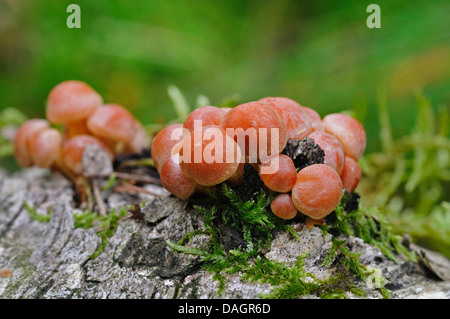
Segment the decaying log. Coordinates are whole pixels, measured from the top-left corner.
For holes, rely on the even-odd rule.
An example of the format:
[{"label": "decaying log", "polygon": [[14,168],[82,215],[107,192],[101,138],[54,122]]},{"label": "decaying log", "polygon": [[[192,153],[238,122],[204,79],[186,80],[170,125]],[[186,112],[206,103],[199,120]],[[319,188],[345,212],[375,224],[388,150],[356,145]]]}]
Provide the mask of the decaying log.
[{"label": "decaying log", "polygon": [[[0,272],[0,298],[217,298],[218,282],[213,280],[213,274],[204,271],[197,257],[175,252],[168,245],[166,240],[178,241],[184,234],[203,224],[202,216],[183,201],[174,198],[158,185],[145,185],[149,193],[110,193],[104,199],[107,209],[144,202],[142,209],[145,219],[123,218],[101,254],[94,259],[90,258],[102,242],[93,229],[74,228],[74,214],[80,211],[74,207],[74,192],[71,182],[59,174],[33,168],[10,174],[0,170]],[[358,238],[350,238],[349,242],[352,251],[361,252],[360,261],[368,266],[380,269],[389,283],[387,287],[393,292],[390,298],[450,298],[450,282],[437,278],[422,266],[400,258],[397,264],[391,261],[376,248],[366,244]],[[324,236],[318,228],[308,229],[301,224],[293,225],[300,237],[294,239],[285,232],[276,233],[272,246],[266,257],[292,264],[302,252],[309,252],[305,262],[306,270],[321,278],[326,278],[338,271],[332,266],[322,268],[321,264],[330,251],[332,245],[330,235]],[[258,293],[269,293],[271,285],[254,283],[242,280],[239,274],[227,276],[227,285],[220,298],[258,298]],[[35,221],[24,207],[24,200],[42,214],[53,211],[50,221],[46,223]],[[380,293],[361,282],[360,286],[368,293],[366,297],[381,298]],[[445,269],[447,260],[443,258],[440,265]],[[199,237],[196,244],[201,246],[203,241]]]}]

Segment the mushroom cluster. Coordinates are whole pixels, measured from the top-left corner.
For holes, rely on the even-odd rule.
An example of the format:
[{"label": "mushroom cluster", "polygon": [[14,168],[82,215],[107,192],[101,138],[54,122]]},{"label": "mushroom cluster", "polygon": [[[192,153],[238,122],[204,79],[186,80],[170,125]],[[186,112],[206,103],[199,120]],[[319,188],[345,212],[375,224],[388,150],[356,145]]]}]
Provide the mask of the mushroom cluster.
[{"label": "mushroom cluster", "polygon": [[[345,189],[352,194],[361,179],[361,169],[357,162],[364,152],[366,145],[366,136],[364,128],[359,121],[348,115],[339,113],[329,114],[322,119],[316,111],[285,97],[267,97],[259,100],[239,105],[233,108],[221,108],[213,106],[204,106],[193,111],[182,124],[173,124],[166,127],[154,137],[151,147],[151,154],[163,186],[170,192],[181,199],[187,199],[195,193],[225,182],[235,185],[242,183],[244,164],[248,163],[256,169],[267,190],[275,195],[271,205],[272,212],[281,219],[291,219],[301,214],[306,215],[306,225],[310,228],[317,224],[324,224],[323,218],[332,212],[339,205]],[[320,164],[314,164],[299,168],[295,166],[293,159],[282,152],[290,140],[302,140],[307,138],[313,140],[324,153],[324,161]]]},{"label": "mushroom cluster", "polygon": [[[54,87],[49,94],[46,106],[46,119],[31,119],[24,123],[17,131],[14,141],[15,157],[18,164],[22,167],[27,167],[35,165],[42,168],[54,168],[63,172],[70,177],[78,176],[83,173],[82,164],[83,153],[87,145],[96,145],[108,154],[111,160],[115,155],[123,153],[138,153],[148,146],[147,136],[142,126],[127,109],[117,104],[103,104],[103,99],[92,87],[81,81],[70,80],[61,83]],[[50,125],[59,125],[63,130],[58,130]]]}]

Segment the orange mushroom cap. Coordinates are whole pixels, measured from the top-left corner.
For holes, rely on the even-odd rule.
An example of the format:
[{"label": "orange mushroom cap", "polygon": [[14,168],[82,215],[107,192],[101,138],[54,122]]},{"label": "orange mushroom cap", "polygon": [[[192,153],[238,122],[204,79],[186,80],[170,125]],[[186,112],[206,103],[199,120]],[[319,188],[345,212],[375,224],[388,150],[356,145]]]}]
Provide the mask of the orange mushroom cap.
[{"label": "orange mushroom cap", "polygon": [[72,138],[65,142],[63,146],[61,151],[62,161],[64,165],[74,173],[78,175],[82,174],[83,171],[82,166],[83,153],[87,145],[92,144],[96,144],[104,151],[108,154],[111,160],[113,159],[113,155],[104,142],[92,136],[84,135],[79,135]]},{"label": "orange mushroom cap", "polygon": [[340,113],[333,113],[324,117],[323,122],[325,131],[335,136],[343,145],[345,153],[357,160],[362,156],[365,150],[367,137],[363,126],[358,120],[346,114]]},{"label": "orange mushroom cap", "polygon": [[67,123],[80,120],[86,118],[96,109],[102,105],[102,98],[97,92],[84,82],[74,80],[70,80],[61,83],[54,87],[49,94],[47,101],[46,114],[47,119],[53,123]]},{"label": "orange mushroom cap", "polygon": [[183,172],[201,186],[212,186],[223,182],[233,176],[239,166],[241,157],[241,152],[239,147],[234,140],[225,133],[225,131],[217,126],[210,125],[205,127],[201,130],[195,130],[187,137],[182,140],[180,152],[180,166]]},{"label": "orange mushroom cap", "polygon": [[349,156],[345,156],[344,166],[342,172],[340,176],[343,183],[343,187],[350,192],[352,192],[355,190],[359,183],[362,175],[362,171],[359,165],[356,160]]},{"label": "orange mushroom cap", "polygon": [[[278,113],[268,104],[260,102],[251,102],[239,105],[228,111],[223,118],[221,122],[220,127],[236,141],[244,154],[246,162],[257,163],[258,161],[267,159],[271,156],[281,153],[285,146],[288,138],[286,125]],[[263,143],[263,137],[266,137],[266,143]],[[277,133],[274,129],[278,129]]]},{"label": "orange mushroom cap", "polygon": [[169,192],[173,194],[177,197],[181,199],[188,199],[194,192],[196,188],[196,184],[193,179],[185,175],[181,169],[179,163],[174,162],[170,157],[164,164],[161,169],[160,176],[161,183]]},{"label": "orange mushroom cap", "polygon": [[277,192],[285,193],[291,191],[296,181],[297,177],[297,173],[296,168],[291,158],[283,154],[279,154],[272,157],[267,161],[260,164],[258,168],[261,179],[266,186],[270,189]]},{"label": "orange mushroom cap", "polygon": [[310,119],[311,125],[311,131],[324,131],[324,127],[322,121],[322,120],[318,112],[311,108],[303,106],[303,108],[308,114]]},{"label": "orange mushroom cap", "polygon": [[31,167],[34,163],[31,154],[30,150],[33,137],[37,135],[42,131],[49,128],[49,124],[48,121],[41,119],[32,119],[27,121],[19,127],[14,138],[14,155],[17,162],[21,167]]},{"label": "orange mushroom cap", "polygon": [[302,213],[314,219],[320,219],[331,213],[337,206],[340,202],[343,195],[343,185],[339,176],[335,170],[329,166],[324,164],[314,164],[301,169],[298,173],[296,182],[292,190],[292,200],[297,209]]},{"label": "orange mushroom cap", "polygon": [[281,193],[283,194],[278,194],[273,200],[271,204],[271,211],[278,217],[286,220],[291,219],[297,216],[298,211],[294,204],[292,200],[291,194],[287,193]]},{"label": "orange mushroom cap", "polygon": [[42,131],[35,136],[32,141],[30,145],[30,152],[32,160],[36,166],[42,168],[46,168],[51,166],[55,162],[59,155],[63,139],[61,133],[57,129],[51,128],[47,128]]},{"label": "orange mushroom cap", "polygon": [[137,121],[135,121],[135,133],[132,139],[126,146],[126,151],[128,151],[132,153],[139,153],[144,150],[144,149],[149,147],[150,141],[149,137],[146,132],[143,126]]},{"label": "orange mushroom cap", "polygon": [[222,119],[226,112],[220,108],[213,106],[203,106],[194,110],[189,114],[184,123],[183,127],[190,131],[194,131],[194,121],[201,121],[201,126],[215,125],[219,125]]},{"label": "orange mushroom cap", "polygon": [[284,97],[266,97],[259,100],[259,102],[267,103],[274,108],[274,109],[280,116],[286,124],[287,130],[288,139],[298,139],[300,140],[307,136],[307,135],[312,130],[311,126],[310,119],[308,114],[300,104],[291,99]]},{"label": "orange mushroom cap", "polygon": [[182,140],[183,136],[183,124],[172,124],[167,126],[159,132],[153,139],[151,145],[151,157],[158,172],[159,172],[164,164],[171,156],[173,147]]},{"label": "orange mushroom cap", "polygon": [[312,138],[317,145],[323,150],[325,154],[324,163],[335,169],[338,174],[341,174],[344,166],[344,160],[345,156],[344,149],[341,143],[337,138],[330,134],[325,132],[319,131],[315,131],[308,135],[308,137]]},{"label": "orange mushroom cap", "polygon": [[95,110],[89,117],[87,121],[87,127],[95,136],[115,142],[123,142],[127,143],[132,140],[136,132],[135,119],[131,113],[122,106],[115,104],[107,104]]}]

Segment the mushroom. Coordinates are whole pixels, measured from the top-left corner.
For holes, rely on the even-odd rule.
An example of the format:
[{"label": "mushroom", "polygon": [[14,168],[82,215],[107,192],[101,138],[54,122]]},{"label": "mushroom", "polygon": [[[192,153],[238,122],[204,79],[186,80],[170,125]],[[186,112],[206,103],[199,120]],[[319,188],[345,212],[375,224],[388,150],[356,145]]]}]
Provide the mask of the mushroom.
[{"label": "mushroom", "polygon": [[322,120],[318,112],[311,108],[303,106],[303,109],[308,113],[310,120],[311,124],[312,132],[317,131],[324,131],[324,127],[322,121]]},{"label": "mushroom", "polygon": [[280,116],[286,124],[287,130],[288,139],[298,139],[300,140],[307,136],[307,135],[311,130],[311,126],[310,119],[308,114],[300,104],[291,99],[284,97],[266,97],[259,100],[259,102],[266,103],[273,107],[273,108]]},{"label": "mushroom", "polygon": [[105,105],[95,110],[89,117],[87,121],[87,126],[93,135],[103,140],[113,149],[115,153],[120,153],[131,147],[134,138],[139,134],[143,134],[141,126],[137,122],[131,113],[122,106],[115,104],[105,104]]},{"label": "mushroom", "polygon": [[86,126],[86,118],[95,110],[102,105],[103,102],[101,97],[94,89],[84,82],[73,80],[69,80],[61,83],[54,87],[49,94],[46,107],[46,117],[50,122],[60,124],[65,124],[66,130],[66,136],[70,138],[76,135],[89,133]]},{"label": "mushroom", "polygon": [[295,206],[300,212],[313,219],[319,220],[331,213],[339,204],[343,195],[343,185],[339,176],[335,170],[326,164],[314,164],[301,169],[298,173],[296,182],[292,190],[292,199]]},{"label": "mushroom", "polygon": [[251,102],[239,105],[228,111],[222,119],[220,126],[230,136],[237,142],[243,153],[246,163],[256,163],[267,159],[276,154],[281,153],[287,142],[287,130],[286,125],[278,113],[268,104],[260,102]]},{"label": "mushroom", "polygon": [[338,174],[341,174],[344,166],[344,158],[345,156],[344,149],[341,143],[337,138],[332,135],[328,133],[319,131],[315,131],[308,135],[308,137],[312,138],[317,145],[323,150],[325,154],[324,163],[335,169]]},{"label": "mushroom", "polygon": [[109,155],[111,162],[113,158],[113,155],[110,150],[105,143],[98,139],[92,136],[86,135],[78,135],[64,142],[61,152],[61,158],[63,165],[76,175],[81,175],[83,172],[82,164],[83,154],[85,149],[87,145],[92,144],[96,144],[104,151]]},{"label": "mushroom", "polygon": [[177,163],[171,158],[167,159],[161,168],[160,177],[162,186],[177,197],[181,199],[187,199],[193,194],[196,189],[196,184],[192,178],[186,176],[181,169],[179,163]]},{"label": "mushroom", "polygon": [[366,146],[366,134],[363,126],[358,120],[346,114],[340,113],[333,113],[324,117],[323,122],[325,131],[335,136],[342,144],[346,155],[350,156],[357,160],[361,157],[365,150]]},{"label": "mushroom", "polygon": [[291,219],[297,216],[298,211],[294,204],[292,200],[291,194],[287,193],[281,193],[283,194],[278,194],[273,200],[271,204],[271,211],[278,217],[286,220]]},{"label": "mushroom", "polygon": [[[175,145],[181,141],[183,137],[183,124],[172,124],[167,126],[159,132],[153,139],[151,145],[151,157],[158,172],[160,172],[162,167],[167,160],[171,157],[172,151]],[[185,134],[187,137],[188,133]]]},{"label": "mushroom", "polygon": [[296,168],[291,158],[283,154],[279,154],[274,156],[267,161],[259,165],[258,169],[261,179],[266,186],[270,189],[276,192],[285,193],[291,191],[296,181],[297,177],[297,173]]},{"label": "mushroom", "polygon": [[135,123],[135,127],[134,129],[135,133],[132,139],[129,143],[125,145],[125,152],[132,153],[139,153],[143,151],[144,149],[148,148],[150,144],[150,140],[148,135],[143,126],[136,120]]},{"label": "mushroom", "polygon": [[362,175],[362,172],[360,167],[356,160],[349,156],[346,156],[344,162],[344,166],[341,174],[340,175],[343,185],[344,188],[351,193],[355,190],[358,185]]},{"label": "mushroom", "polygon": [[14,138],[14,155],[17,162],[21,167],[29,167],[34,164],[30,149],[32,143],[32,139],[44,130],[49,128],[49,124],[48,121],[41,119],[31,119],[22,124],[17,131]]},{"label": "mushroom", "polygon": [[61,133],[56,129],[52,128],[48,128],[43,130],[32,138],[32,142],[30,145],[30,152],[32,160],[37,167],[44,168],[51,167],[53,163],[57,162],[63,139]]},{"label": "mushroom", "polygon": [[229,179],[236,171],[240,163],[241,156],[241,152],[239,147],[233,139],[225,133],[225,131],[217,126],[212,125],[203,127],[201,130],[195,130],[188,136],[182,140],[180,152],[180,166],[183,172],[201,186],[211,186],[219,184]]},{"label": "mushroom", "polygon": [[192,111],[185,120],[183,127],[190,131],[194,130],[195,121],[202,121],[198,123],[202,126],[215,125],[219,125],[222,119],[226,112],[222,109],[214,106],[202,106]]}]

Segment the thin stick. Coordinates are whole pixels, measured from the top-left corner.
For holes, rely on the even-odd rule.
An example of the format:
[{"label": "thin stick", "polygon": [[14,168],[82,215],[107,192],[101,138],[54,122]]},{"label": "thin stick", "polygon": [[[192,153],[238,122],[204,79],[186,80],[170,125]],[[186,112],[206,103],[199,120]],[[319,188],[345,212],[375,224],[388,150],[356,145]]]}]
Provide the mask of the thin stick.
[{"label": "thin stick", "polygon": [[132,166],[130,167],[137,166],[144,166],[155,167],[154,161],[151,159],[143,158],[145,159],[132,159],[123,161],[120,165],[120,168],[127,167]]},{"label": "thin stick", "polygon": [[115,187],[114,190],[116,192],[126,192],[141,193],[148,194],[154,196],[160,197],[161,195],[158,194],[147,190],[141,187],[133,185],[129,183],[123,183],[120,185]]},{"label": "thin stick", "polygon": [[96,175],[92,174],[88,175],[85,174],[84,177],[89,178],[108,178],[113,174],[117,177],[123,179],[133,180],[137,182],[142,182],[146,183],[151,184],[161,185],[160,179],[156,177],[135,174],[123,172],[116,172],[116,171],[111,174],[103,175]]},{"label": "thin stick", "polygon": [[99,214],[103,216],[106,216],[106,211],[105,204],[101,196],[99,187],[95,179],[92,182],[94,195],[96,200],[97,205],[99,210]]},{"label": "thin stick", "polygon": [[115,175],[119,178],[132,180],[140,182],[146,182],[150,184],[160,184],[160,182],[159,178],[154,177],[150,176],[140,175],[122,172],[114,172]]}]

